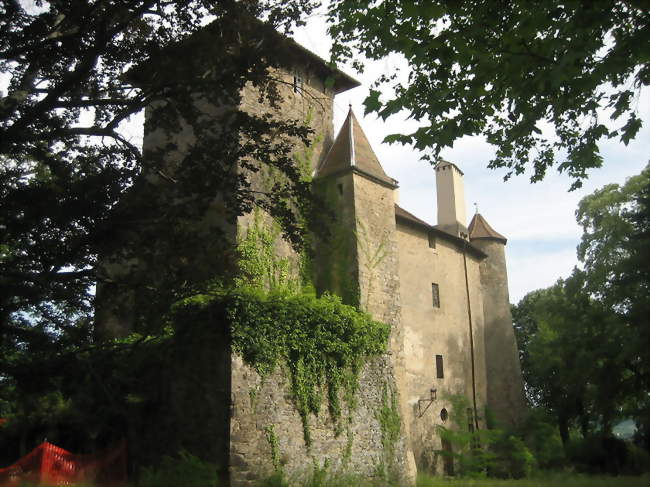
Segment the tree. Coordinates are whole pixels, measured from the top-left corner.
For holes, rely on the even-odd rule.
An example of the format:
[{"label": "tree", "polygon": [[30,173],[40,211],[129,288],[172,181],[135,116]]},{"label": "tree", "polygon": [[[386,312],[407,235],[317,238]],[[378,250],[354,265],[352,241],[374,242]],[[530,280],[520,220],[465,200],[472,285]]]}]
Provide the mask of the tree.
[{"label": "tree", "polygon": [[[590,168],[599,167],[602,163],[597,144],[599,140],[617,137],[626,144],[635,137],[642,124],[635,112],[634,101],[641,88],[650,84],[650,65],[645,47],[650,40],[650,25],[646,2],[635,0],[612,2],[606,0],[550,2],[533,0],[497,1],[430,1],[394,0],[363,2],[332,0],[329,11],[330,31],[335,40],[334,59],[341,62],[358,54],[374,60],[396,53],[406,59],[409,69],[407,81],[395,73],[381,75],[365,102],[366,112],[375,112],[384,119],[403,110],[423,125],[413,133],[388,135],[387,142],[413,143],[417,149],[432,149],[432,160],[436,159],[439,151],[464,135],[483,134],[497,149],[496,156],[489,164],[490,168],[507,167],[510,175],[532,169],[531,181],[539,181],[553,164],[574,179],[572,187],[578,187]],[[598,112],[606,106],[611,123],[606,122]],[[379,87],[392,89],[392,95],[381,95]]]},{"label": "tree", "polygon": [[584,274],[578,270],[566,281],[559,280],[553,287],[528,293],[513,309],[513,318],[520,348],[520,355],[527,396],[532,406],[541,406],[555,416],[563,443],[567,444],[571,425],[579,425],[583,437],[597,429],[606,435],[611,433],[614,420],[620,415],[621,407],[633,392],[633,382],[621,358],[623,351],[620,341],[625,332],[619,317],[588,295],[584,287]]},{"label": "tree", "polygon": [[[576,215],[584,231],[577,255],[584,264],[587,289],[609,308],[614,310],[623,322],[626,331],[620,335],[623,351],[622,359],[634,378],[636,391],[648,391],[650,387],[650,352],[646,344],[650,342],[650,262],[647,254],[650,246],[650,164],[639,175],[629,178],[624,185],[610,184],[586,197],[580,202]],[[646,447],[650,447],[650,401],[641,392],[630,405],[630,412],[637,420],[637,426],[644,432]]]},{"label": "tree", "polygon": [[[310,0],[273,1],[143,0],[65,0],[37,1],[26,11],[23,1],[11,0],[0,6],[0,73],[10,84],[0,103],[0,331],[22,337],[40,331],[64,330],[79,320],[91,320],[92,284],[105,278],[96,267],[98,253],[110,254],[115,249],[146,249],[156,240],[156,259],[166,263],[157,287],[176,295],[185,282],[195,286],[182,262],[198,248],[188,221],[199,217],[220,192],[230,219],[259,205],[284,223],[285,235],[299,246],[303,233],[301,213],[309,213],[309,189],[295,168],[290,152],[297,139],[309,143],[310,130],[301,121],[284,120],[232,110],[228,126],[216,117],[207,121],[194,102],[197,93],[216,105],[236,106],[240,91],[246,82],[258,88],[262,99],[278,101],[272,71],[284,57],[282,46],[272,42],[276,27],[287,30],[313,8]],[[123,122],[146,107],[152,107],[147,130],[177,131],[181,121],[189,125],[198,140],[176,168],[165,164],[163,150],[146,154],[120,129]],[[255,172],[259,165],[273,167],[282,175],[272,193],[254,192],[239,166]],[[205,59],[219,55],[219,68],[205,73]],[[263,25],[254,19],[264,17],[269,22]]]},{"label": "tree", "polygon": [[650,403],[648,399],[650,356],[646,345],[650,339],[648,330],[650,273],[647,253],[650,224],[649,198],[650,184],[650,166],[639,175],[632,177],[622,186],[611,184],[587,196],[580,202],[576,215],[584,231],[578,251],[584,270],[575,269],[571,277],[548,288],[529,293],[512,309],[528,399],[534,405],[541,405],[555,413],[564,442],[568,439],[569,425],[577,422],[585,436],[595,429],[609,435],[616,418],[634,417],[647,447],[650,413]]}]

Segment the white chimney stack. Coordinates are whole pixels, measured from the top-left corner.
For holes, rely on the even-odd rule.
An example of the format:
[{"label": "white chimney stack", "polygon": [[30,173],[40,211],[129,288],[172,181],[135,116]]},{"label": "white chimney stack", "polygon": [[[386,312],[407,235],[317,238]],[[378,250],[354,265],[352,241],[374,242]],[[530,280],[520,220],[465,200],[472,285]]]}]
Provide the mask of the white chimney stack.
[{"label": "white chimney stack", "polygon": [[459,237],[466,237],[467,233],[465,204],[464,193],[463,172],[454,164],[448,161],[440,160],[435,169],[436,173],[437,201],[438,228],[446,232]]}]

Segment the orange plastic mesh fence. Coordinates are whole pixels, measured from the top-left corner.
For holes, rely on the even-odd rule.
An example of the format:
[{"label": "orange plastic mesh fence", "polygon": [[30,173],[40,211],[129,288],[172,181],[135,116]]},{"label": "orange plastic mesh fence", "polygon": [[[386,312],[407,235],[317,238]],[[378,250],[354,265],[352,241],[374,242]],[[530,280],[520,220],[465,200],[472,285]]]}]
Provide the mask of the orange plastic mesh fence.
[{"label": "orange plastic mesh fence", "polygon": [[121,485],[126,483],[126,446],[124,442],[108,451],[99,454],[89,455],[80,455],[72,453],[45,441],[28,454],[9,467],[0,469],[0,487],[20,486],[24,481],[34,484],[57,485],[72,485],[76,483],[92,483],[98,485]]}]

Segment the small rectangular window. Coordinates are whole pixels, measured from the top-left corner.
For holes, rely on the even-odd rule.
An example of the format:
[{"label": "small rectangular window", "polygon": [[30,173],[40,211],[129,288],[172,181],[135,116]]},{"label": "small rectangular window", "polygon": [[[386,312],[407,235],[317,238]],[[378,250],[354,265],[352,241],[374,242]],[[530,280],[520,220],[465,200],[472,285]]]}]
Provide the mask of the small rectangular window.
[{"label": "small rectangular window", "polygon": [[443,357],[442,355],[436,355],[436,374],[437,378],[441,379],[444,378]]},{"label": "small rectangular window", "polygon": [[434,249],[436,248],[436,241],[435,236],[431,233],[429,233],[428,236],[428,242],[429,248]]},{"label": "small rectangular window", "polygon": [[341,184],[337,184],[338,191],[340,195],[343,195],[343,185]]},{"label": "small rectangular window", "polygon": [[299,94],[301,94],[303,90],[303,79],[301,75],[299,74],[295,74],[293,78],[293,89],[294,93]]},{"label": "small rectangular window", "polygon": [[440,308],[440,301],[439,288],[438,284],[434,283],[432,283],[432,301],[433,307],[438,308]]}]

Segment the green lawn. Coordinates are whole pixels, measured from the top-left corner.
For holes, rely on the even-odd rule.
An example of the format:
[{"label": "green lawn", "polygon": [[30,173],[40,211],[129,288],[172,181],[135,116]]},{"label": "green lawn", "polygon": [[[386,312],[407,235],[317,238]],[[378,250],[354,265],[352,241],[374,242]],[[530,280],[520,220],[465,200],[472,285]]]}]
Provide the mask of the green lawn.
[{"label": "green lawn", "polygon": [[617,477],[595,476],[572,474],[555,474],[537,478],[514,480],[480,479],[447,479],[422,475],[418,477],[417,487],[549,487],[553,486],[574,487],[650,487],[650,475],[630,477],[624,476]]}]

